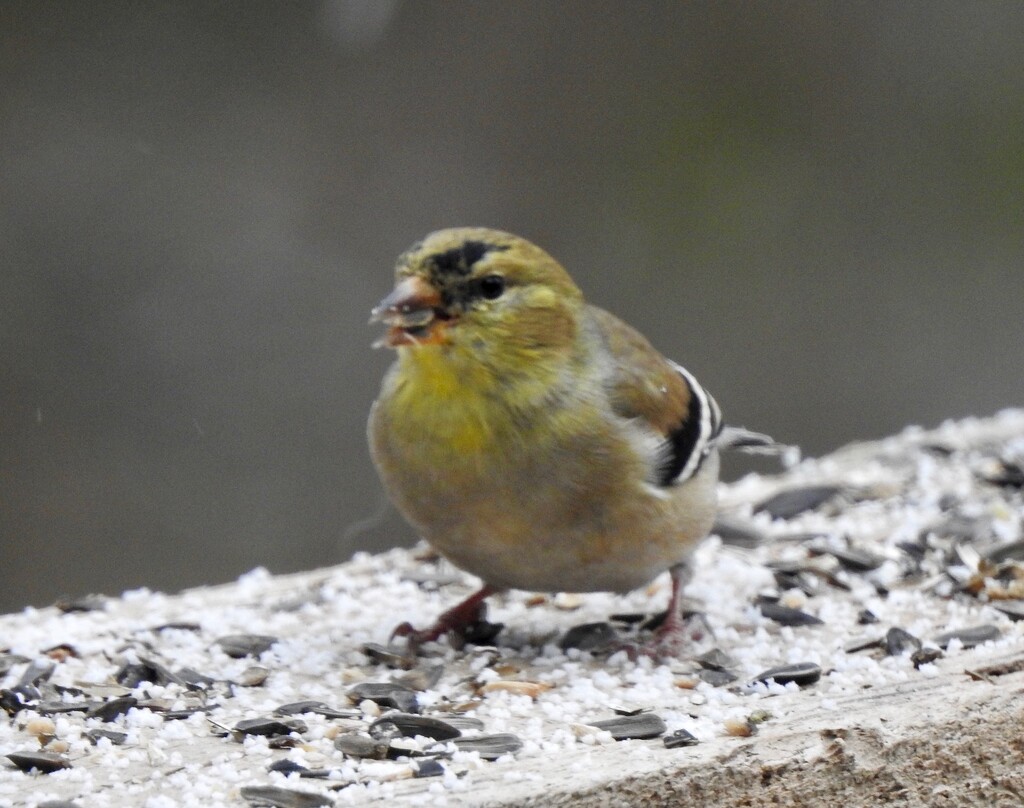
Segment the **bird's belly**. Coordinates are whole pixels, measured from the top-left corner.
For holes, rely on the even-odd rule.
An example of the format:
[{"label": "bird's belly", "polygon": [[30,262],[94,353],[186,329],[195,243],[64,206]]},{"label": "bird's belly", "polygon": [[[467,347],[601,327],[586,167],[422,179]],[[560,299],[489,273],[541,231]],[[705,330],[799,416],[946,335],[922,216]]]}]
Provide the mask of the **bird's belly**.
[{"label": "bird's belly", "polygon": [[410,512],[411,521],[432,527],[423,531],[429,543],[458,566],[478,576],[492,586],[537,591],[628,591],[643,585],[674,564],[684,561],[709,531],[714,517],[717,458],[708,458],[713,461],[684,487],[660,489],[633,481],[615,481],[632,489],[627,496],[609,496],[610,492],[581,490],[578,479],[520,489],[492,480],[477,496],[461,497],[459,503],[452,502],[443,521],[436,511],[423,520]]},{"label": "bird's belly", "polygon": [[562,430],[556,438],[535,435],[529,440],[496,442],[506,451],[454,451],[450,437],[377,409],[371,417],[371,447],[383,480],[401,514],[444,556],[494,587],[544,591],[628,591],[646,583],[671,566],[685,560],[711,528],[716,507],[717,455],[712,452],[698,473],[683,485],[664,488],[645,482],[649,468],[622,430],[609,427],[605,432]]}]

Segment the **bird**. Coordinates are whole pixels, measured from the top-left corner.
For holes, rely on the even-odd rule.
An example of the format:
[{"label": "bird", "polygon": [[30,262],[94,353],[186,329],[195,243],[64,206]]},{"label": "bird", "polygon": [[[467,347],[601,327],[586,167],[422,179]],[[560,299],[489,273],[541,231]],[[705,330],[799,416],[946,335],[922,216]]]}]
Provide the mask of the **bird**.
[{"label": "bird", "polygon": [[[711,529],[716,516],[720,445],[725,438],[719,405],[688,370],[661,355],[641,333],[611,313],[588,303],[568,272],[547,252],[522,237],[490,228],[460,227],[433,232],[398,257],[393,290],[372,310],[371,321],[386,326],[378,345],[398,352],[369,414],[368,433],[371,456],[386,492],[406,521],[441,555],[482,580],[482,587],[423,630],[402,623],[391,637],[405,637],[412,649],[442,637],[466,635],[483,617],[488,596],[510,589],[544,592],[629,592],[668,570],[672,584],[666,616],[650,642],[628,650],[662,658],[680,656],[688,641],[682,593],[691,576],[689,557]],[[731,436],[735,443],[772,439],[745,431]]]}]

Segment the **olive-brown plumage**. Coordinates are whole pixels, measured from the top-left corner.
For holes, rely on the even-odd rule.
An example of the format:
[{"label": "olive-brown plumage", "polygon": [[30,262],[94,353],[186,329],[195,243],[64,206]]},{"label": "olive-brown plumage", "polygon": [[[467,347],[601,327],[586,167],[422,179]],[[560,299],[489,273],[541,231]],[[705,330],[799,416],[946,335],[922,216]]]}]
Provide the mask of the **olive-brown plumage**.
[{"label": "olive-brown plumage", "polygon": [[411,633],[414,641],[430,640],[473,621],[486,594],[508,588],[544,591],[629,591],[671,568],[674,586],[669,617],[658,639],[660,651],[679,642],[678,600],[687,558],[712,527],[716,506],[718,407],[688,372],[661,356],[640,333],[605,311],[589,305],[564,269],[543,250],[512,234],[476,227],[434,232],[399,258],[395,289],[373,312],[388,328],[383,344],[397,349],[397,360],[388,372],[369,420],[371,454],[390,497],[411,525],[445,557],[484,580],[485,590],[441,617],[433,629]]}]

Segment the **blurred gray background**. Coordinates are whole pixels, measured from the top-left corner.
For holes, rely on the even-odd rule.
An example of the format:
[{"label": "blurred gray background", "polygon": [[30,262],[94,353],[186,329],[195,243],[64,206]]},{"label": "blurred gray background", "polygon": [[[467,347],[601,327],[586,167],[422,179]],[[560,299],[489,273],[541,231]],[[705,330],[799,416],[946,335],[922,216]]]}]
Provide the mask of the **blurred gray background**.
[{"label": "blurred gray background", "polygon": [[490,225],[527,235],[563,261],[592,300],[626,317],[706,382],[732,421],[799,443],[812,454],[902,428],[1024,403],[1024,4],[1017,2],[433,2],[390,0],[299,2],[8,2],[0,4],[0,610],[52,602],[57,596],[226,581],[259,564],[283,572],[340,562],[357,549],[383,548],[415,538],[384,501],[365,446],[364,419],[390,356],[370,349],[369,309],[389,288],[396,255],[428,231],[450,225]]}]

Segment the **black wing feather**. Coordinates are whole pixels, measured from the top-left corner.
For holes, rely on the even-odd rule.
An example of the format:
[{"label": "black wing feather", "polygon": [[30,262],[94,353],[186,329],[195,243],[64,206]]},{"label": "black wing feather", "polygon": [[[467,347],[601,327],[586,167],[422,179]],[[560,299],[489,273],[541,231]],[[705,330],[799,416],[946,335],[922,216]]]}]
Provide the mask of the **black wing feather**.
[{"label": "black wing feather", "polygon": [[680,366],[675,365],[690,390],[690,402],[686,419],[666,437],[662,451],[662,458],[657,469],[657,483],[663,487],[680,483],[694,476],[713,447],[713,442],[722,430],[721,414],[717,404],[689,372]]}]

